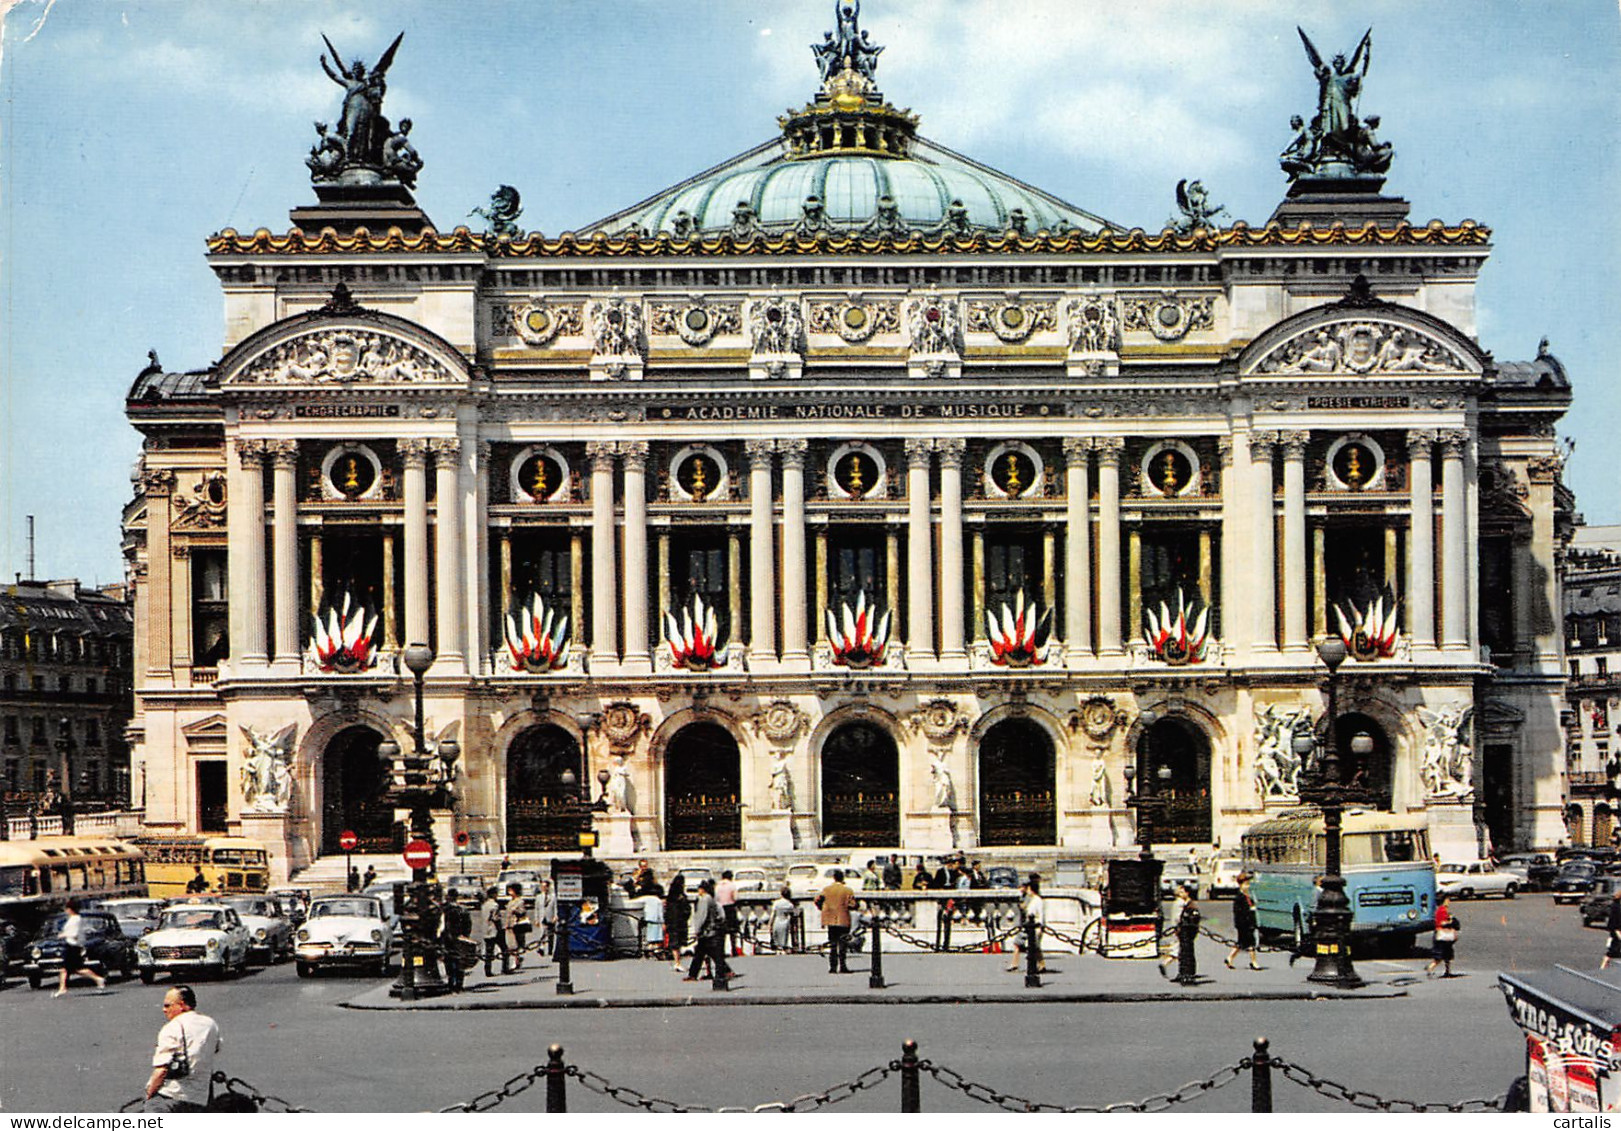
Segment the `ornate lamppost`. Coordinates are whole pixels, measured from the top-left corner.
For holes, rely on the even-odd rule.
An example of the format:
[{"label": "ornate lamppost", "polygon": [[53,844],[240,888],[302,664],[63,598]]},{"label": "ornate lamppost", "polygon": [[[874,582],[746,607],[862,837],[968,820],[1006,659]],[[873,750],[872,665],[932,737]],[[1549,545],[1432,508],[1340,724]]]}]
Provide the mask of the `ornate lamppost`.
[{"label": "ornate lamppost", "polygon": [[[1143,862],[1153,861],[1153,826],[1155,818],[1167,812],[1168,799],[1151,792],[1148,778],[1143,779],[1144,792],[1140,795],[1133,791],[1138,774],[1132,761],[1128,761],[1123,770],[1126,792],[1122,804],[1135,812],[1135,824],[1140,848],[1140,858]],[[1145,746],[1145,770],[1151,770],[1160,789],[1166,788],[1173,775],[1169,764],[1155,765],[1151,729],[1160,720],[1154,711],[1144,710],[1139,715]]]},{"label": "ornate lamppost", "polygon": [[[565,766],[559,780],[565,791],[567,806],[579,818],[578,843],[584,859],[578,864],[582,886],[590,867],[596,840],[593,821],[596,813],[609,811],[609,803],[606,790],[611,774],[604,768],[596,773],[600,795],[597,801],[590,802],[588,792],[584,797],[574,793],[580,781],[572,768]],[[578,913],[573,901],[563,899],[561,865],[554,862],[557,940],[555,954],[558,965],[558,978],[555,988],[557,995],[573,994],[571,972],[571,932],[572,915]],[[608,920],[605,892],[603,912],[604,922]]]},{"label": "ornate lamppost", "polygon": [[[403,649],[402,658],[414,681],[414,724],[412,753],[404,757],[398,744],[388,740],[378,745],[378,758],[393,769],[392,799],[401,807],[409,809],[409,836],[427,842],[436,860],[437,850],[433,834],[431,807],[442,792],[434,783],[424,725],[424,679],[435,658],[433,650],[425,644],[412,644]],[[406,1001],[447,992],[438,964],[438,947],[430,923],[433,888],[429,883],[430,867],[414,868],[406,914],[402,914],[402,973],[391,994]],[[452,763],[460,750],[451,739],[440,742],[439,758]]]},{"label": "ornate lamppost", "polygon": [[[1343,640],[1331,635],[1319,643],[1316,650],[1328,671],[1326,724],[1322,749],[1316,772],[1301,786],[1299,799],[1320,809],[1323,814],[1326,846],[1324,868],[1311,929],[1316,961],[1307,981],[1344,988],[1356,988],[1365,984],[1355,970],[1350,950],[1352,912],[1341,873],[1341,831],[1344,808],[1360,799],[1355,791],[1341,783],[1336,734],[1337,714],[1337,672],[1348,654]],[[1361,733],[1353,741],[1353,751],[1363,758],[1372,748],[1372,739]]]}]

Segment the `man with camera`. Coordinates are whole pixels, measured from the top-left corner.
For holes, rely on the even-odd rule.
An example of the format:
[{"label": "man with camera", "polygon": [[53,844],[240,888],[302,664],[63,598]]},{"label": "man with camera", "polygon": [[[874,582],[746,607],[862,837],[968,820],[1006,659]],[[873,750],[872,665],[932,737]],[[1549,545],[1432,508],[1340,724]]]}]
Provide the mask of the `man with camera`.
[{"label": "man with camera", "polygon": [[166,1021],[159,1034],[152,1062],[153,1069],[145,1088],[144,1112],[203,1112],[208,1102],[215,1057],[221,1046],[221,1029],[213,1018],[196,1012],[196,995],[190,986],[178,985],[167,989],[162,1005]]}]

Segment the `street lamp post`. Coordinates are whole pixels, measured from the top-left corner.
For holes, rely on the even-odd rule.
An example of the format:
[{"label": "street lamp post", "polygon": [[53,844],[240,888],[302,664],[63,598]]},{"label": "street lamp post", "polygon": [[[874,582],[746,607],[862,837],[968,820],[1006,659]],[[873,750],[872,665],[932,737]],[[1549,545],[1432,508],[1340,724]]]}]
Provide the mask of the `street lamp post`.
[{"label": "street lamp post", "polygon": [[[597,812],[606,812],[609,807],[606,791],[611,774],[604,768],[596,774],[600,795],[595,802],[590,801],[588,791],[583,798],[575,792],[580,783],[572,767],[565,766],[558,780],[564,789],[567,806],[580,822],[577,832],[577,842],[582,852],[581,879],[583,883],[587,869],[584,862],[592,860],[595,843],[594,817]],[[561,898],[561,883],[556,888],[556,927],[558,934],[555,954],[558,965],[557,995],[573,994],[571,974],[571,913],[577,911],[572,902]],[[604,894],[603,921],[610,922]]]},{"label": "street lamp post", "polygon": [[[1345,892],[1345,881],[1341,871],[1341,834],[1343,813],[1347,804],[1357,800],[1355,792],[1341,783],[1336,732],[1337,716],[1337,671],[1348,655],[1344,641],[1332,636],[1321,641],[1316,650],[1328,671],[1326,724],[1318,770],[1300,789],[1300,799],[1321,809],[1324,818],[1325,848],[1324,869],[1312,927],[1316,963],[1307,981],[1353,989],[1365,984],[1354,968],[1350,949],[1352,910]],[[1353,742],[1353,750],[1364,756],[1373,747],[1370,737],[1360,733]]]},{"label": "street lamp post", "polygon": [[[399,760],[393,791],[396,802],[409,809],[409,831],[411,838],[425,840],[437,855],[432,826],[431,806],[436,792],[432,785],[424,721],[424,679],[434,660],[434,651],[426,644],[410,644],[401,656],[414,681],[414,726],[412,755],[402,758],[399,745],[388,740],[379,745],[378,757],[391,765]],[[428,880],[431,867],[414,868],[408,904],[412,912],[404,917],[401,978],[391,990],[391,994],[407,1001],[447,992],[438,964],[437,945],[429,930],[431,890]],[[441,751],[441,756],[454,760],[456,751]]]}]

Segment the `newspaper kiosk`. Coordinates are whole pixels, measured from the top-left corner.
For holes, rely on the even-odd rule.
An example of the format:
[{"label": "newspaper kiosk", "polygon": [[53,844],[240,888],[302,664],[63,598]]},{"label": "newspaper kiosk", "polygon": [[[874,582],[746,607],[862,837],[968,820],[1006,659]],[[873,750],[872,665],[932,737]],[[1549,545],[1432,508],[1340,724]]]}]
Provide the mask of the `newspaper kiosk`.
[{"label": "newspaper kiosk", "polygon": [[1103,892],[1102,909],[1104,956],[1111,958],[1158,958],[1161,923],[1160,883],[1163,863],[1153,858],[1107,860],[1107,881]]},{"label": "newspaper kiosk", "polygon": [[1512,1018],[1526,1037],[1526,1078],[1528,1110],[1534,1113],[1603,1113],[1621,1108],[1621,1081],[1612,1075],[1621,1045],[1621,985],[1560,965],[1551,970],[1520,974],[1498,973],[1499,982]]}]

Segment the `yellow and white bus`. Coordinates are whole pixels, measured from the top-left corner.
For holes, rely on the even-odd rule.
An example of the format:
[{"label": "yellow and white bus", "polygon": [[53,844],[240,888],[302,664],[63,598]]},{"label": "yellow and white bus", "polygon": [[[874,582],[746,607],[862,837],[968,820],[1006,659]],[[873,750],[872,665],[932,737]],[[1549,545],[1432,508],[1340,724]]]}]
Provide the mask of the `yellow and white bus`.
[{"label": "yellow and white bus", "polygon": [[70,898],[88,901],[147,895],[142,850],[124,841],[107,838],[57,836],[26,840],[0,841],[0,923],[12,925],[27,937],[45,917],[61,909]]},{"label": "yellow and white bus", "polygon": [[180,834],[140,836],[134,841],[144,855],[147,884],[153,897],[185,895],[201,874],[204,892],[210,894],[261,894],[269,887],[268,857],[263,843],[245,838]]}]

